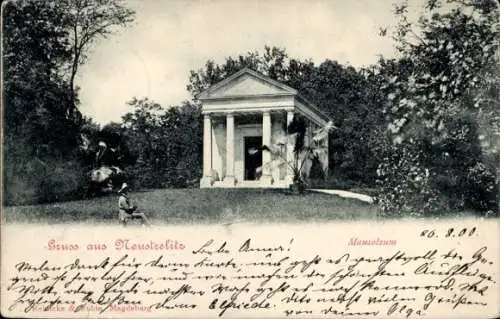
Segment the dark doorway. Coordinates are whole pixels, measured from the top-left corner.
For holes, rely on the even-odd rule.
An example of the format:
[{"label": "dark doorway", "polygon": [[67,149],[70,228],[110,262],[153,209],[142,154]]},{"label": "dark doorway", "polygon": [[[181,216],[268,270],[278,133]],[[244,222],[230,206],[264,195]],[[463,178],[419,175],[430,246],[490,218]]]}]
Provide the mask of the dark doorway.
[{"label": "dark doorway", "polygon": [[262,154],[261,150],[262,144],[262,136],[249,136],[244,138],[244,155],[245,153],[244,161],[245,173],[244,180],[256,180],[257,178],[256,169],[262,165]]}]

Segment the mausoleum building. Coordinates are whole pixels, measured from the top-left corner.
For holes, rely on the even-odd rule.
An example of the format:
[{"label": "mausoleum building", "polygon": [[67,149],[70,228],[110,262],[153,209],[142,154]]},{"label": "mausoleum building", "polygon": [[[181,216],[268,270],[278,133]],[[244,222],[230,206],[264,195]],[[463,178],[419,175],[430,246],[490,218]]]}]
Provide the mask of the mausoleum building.
[{"label": "mausoleum building", "polygon": [[287,137],[286,128],[295,116],[301,116],[307,122],[306,145],[310,142],[314,131],[326,125],[329,118],[316,107],[300,96],[296,90],[250,69],[246,68],[214,85],[199,95],[204,118],[203,131],[203,176],[200,183],[201,188],[214,187],[275,187],[280,188],[287,187],[293,182],[293,171],[286,163],[278,166],[270,165],[276,156],[268,152],[255,152],[263,145],[272,145],[279,150],[281,158],[293,162],[293,143]]}]

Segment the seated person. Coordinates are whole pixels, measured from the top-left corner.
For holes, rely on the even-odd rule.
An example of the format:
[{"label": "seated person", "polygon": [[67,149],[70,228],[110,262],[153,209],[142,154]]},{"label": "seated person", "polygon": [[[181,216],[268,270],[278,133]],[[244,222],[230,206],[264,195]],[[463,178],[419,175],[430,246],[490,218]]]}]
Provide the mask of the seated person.
[{"label": "seated person", "polygon": [[119,219],[123,226],[126,226],[127,222],[133,219],[141,219],[142,224],[145,225],[150,226],[150,224],[144,213],[136,212],[137,207],[135,205],[131,205],[127,194],[129,189],[127,183],[123,183],[121,188],[118,193],[120,194],[118,203],[119,207]]}]

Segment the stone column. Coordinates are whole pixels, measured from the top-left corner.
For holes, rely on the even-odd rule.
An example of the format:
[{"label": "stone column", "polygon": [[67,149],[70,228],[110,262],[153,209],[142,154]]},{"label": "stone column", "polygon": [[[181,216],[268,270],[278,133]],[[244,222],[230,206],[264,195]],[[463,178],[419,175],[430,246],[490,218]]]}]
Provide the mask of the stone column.
[{"label": "stone column", "polygon": [[203,143],[203,176],[200,182],[200,187],[203,188],[212,186],[212,125],[211,118],[209,114],[205,114],[204,117]]},{"label": "stone column", "polygon": [[[262,151],[262,176],[260,180],[264,185],[268,185],[272,184],[271,167],[271,153],[267,151]],[[263,144],[271,148],[271,115],[269,111],[264,111],[263,113],[262,134]]]},{"label": "stone column", "polygon": [[235,146],[234,127],[234,116],[231,112],[226,115],[226,175],[224,179],[224,184],[228,186],[235,186],[234,166],[234,162],[235,158],[234,153]]},{"label": "stone column", "polygon": [[[295,144],[295,140],[288,138],[288,142],[286,146],[286,159],[288,163],[286,166],[287,167],[287,171],[286,175],[285,180],[287,184],[292,184],[293,182],[293,171],[290,165],[295,165],[294,152],[293,152]],[[293,120],[294,116],[294,115],[293,111],[287,111],[287,128]]]}]

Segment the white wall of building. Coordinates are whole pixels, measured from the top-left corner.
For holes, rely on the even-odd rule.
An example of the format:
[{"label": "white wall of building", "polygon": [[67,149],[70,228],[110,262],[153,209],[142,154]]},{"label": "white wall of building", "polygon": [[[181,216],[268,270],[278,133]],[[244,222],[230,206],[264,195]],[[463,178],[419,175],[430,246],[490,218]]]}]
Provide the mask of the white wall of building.
[{"label": "white wall of building", "polygon": [[244,137],[249,136],[262,136],[262,125],[256,124],[249,124],[245,125],[238,125],[235,130],[235,139],[236,143],[235,150],[235,176],[238,182],[244,181],[244,161],[245,157],[244,150]]},{"label": "white wall of building", "polygon": [[[215,181],[222,181],[226,175],[226,126],[222,118],[217,118],[212,127],[212,175]],[[262,136],[262,123],[255,123],[253,124],[235,124],[235,152],[234,167],[236,180],[241,183],[244,179],[245,164],[244,143],[245,137],[252,136]],[[286,133],[283,128],[286,120],[286,112],[271,113],[271,142],[274,146],[278,143],[287,143],[287,138]],[[271,165],[271,174],[274,181],[284,181],[286,173],[286,164],[279,165]],[[283,157],[286,157],[286,145],[283,148]],[[277,156],[273,158],[275,164],[280,161]]]},{"label": "white wall of building", "polygon": [[220,120],[215,122],[212,128],[212,176],[214,181],[222,181],[226,174],[226,125]]}]

